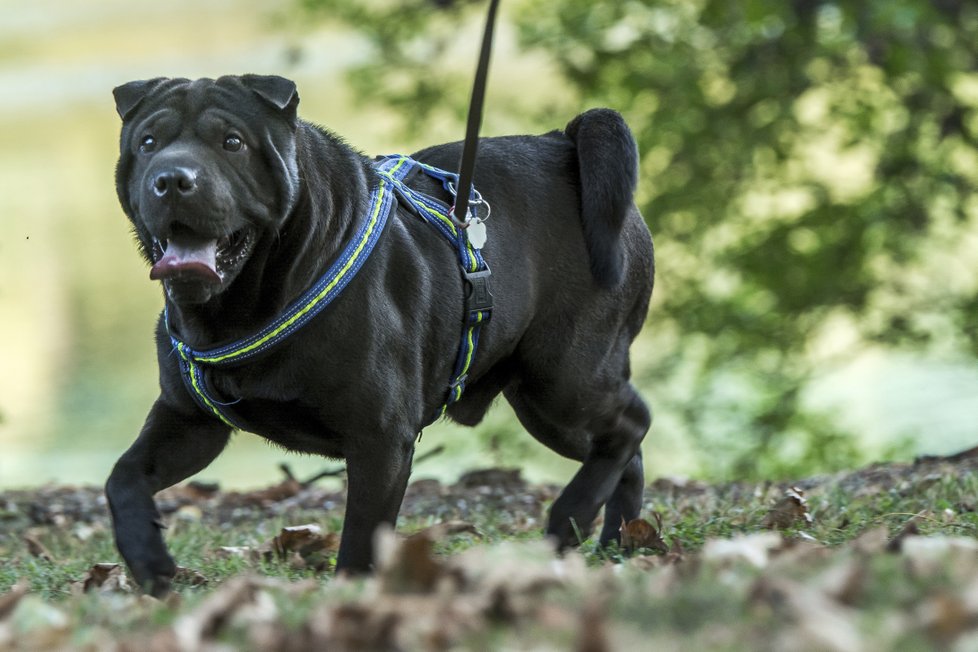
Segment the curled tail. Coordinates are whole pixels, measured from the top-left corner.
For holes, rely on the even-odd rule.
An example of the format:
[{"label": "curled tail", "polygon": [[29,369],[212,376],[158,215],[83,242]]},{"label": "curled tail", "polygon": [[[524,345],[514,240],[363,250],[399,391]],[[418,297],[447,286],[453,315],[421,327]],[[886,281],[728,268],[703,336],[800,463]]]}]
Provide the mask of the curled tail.
[{"label": "curled tail", "polygon": [[613,287],[622,280],[623,268],[620,235],[626,217],[632,206],[638,171],[638,151],[633,135],[620,114],[610,109],[592,109],[577,116],[565,127],[565,134],[575,143],[578,155],[581,196],[581,214],[592,274],[596,282],[603,287]]}]

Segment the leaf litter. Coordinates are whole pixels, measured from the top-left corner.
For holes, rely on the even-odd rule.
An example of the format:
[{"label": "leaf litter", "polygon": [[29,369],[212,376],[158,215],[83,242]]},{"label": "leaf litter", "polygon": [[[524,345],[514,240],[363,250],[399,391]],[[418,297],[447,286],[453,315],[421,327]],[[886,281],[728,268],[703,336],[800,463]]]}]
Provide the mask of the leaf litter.
[{"label": "leaf litter", "polygon": [[[465,474],[454,486],[423,479],[409,487],[399,533],[377,532],[378,566],[372,578],[333,576],[343,493],[287,476],[283,483],[252,492],[223,492],[217,485],[185,484],[160,493],[158,499],[172,536],[218,528],[219,535],[203,544],[197,564],[179,569],[175,584],[180,590],[163,603],[139,594],[118,560],[85,563],[58,595],[35,586],[44,583],[27,570],[78,568],[77,551],[110,537],[102,492],[89,487],[54,487],[0,493],[0,559],[19,571],[0,576],[0,650],[88,649],[174,651],[241,649],[309,650],[592,649],[797,649],[801,650],[978,649],[978,523],[974,511],[977,463],[972,457],[935,458],[786,483],[732,483],[716,485],[670,478],[650,484],[642,517],[621,525],[622,546],[609,554],[590,544],[559,557],[539,534],[556,487],[529,485],[514,470],[492,469]],[[236,524],[252,531],[251,542],[221,541],[220,530]],[[241,565],[222,575],[213,568],[233,559]],[[264,534],[272,522],[284,523],[275,534]]]}]

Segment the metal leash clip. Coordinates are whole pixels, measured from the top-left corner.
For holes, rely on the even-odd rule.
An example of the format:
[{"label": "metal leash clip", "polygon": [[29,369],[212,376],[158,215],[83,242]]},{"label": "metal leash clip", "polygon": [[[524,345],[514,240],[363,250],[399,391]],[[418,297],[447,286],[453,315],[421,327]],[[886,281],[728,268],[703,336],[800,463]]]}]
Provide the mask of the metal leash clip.
[{"label": "metal leash clip", "polygon": [[[482,249],[487,240],[487,229],[485,225],[491,215],[491,205],[485,200],[477,189],[472,188],[464,221],[460,219],[455,215],[455,206],[451,208],[450,217],[454,223],[464,230],[470,244],[476,249]],[[457,190],[453,182],[448,181],[445,188],[457,199]],[[480,204],[486,207],[486,213],[484,217],[479,217],[477,208]]]}]

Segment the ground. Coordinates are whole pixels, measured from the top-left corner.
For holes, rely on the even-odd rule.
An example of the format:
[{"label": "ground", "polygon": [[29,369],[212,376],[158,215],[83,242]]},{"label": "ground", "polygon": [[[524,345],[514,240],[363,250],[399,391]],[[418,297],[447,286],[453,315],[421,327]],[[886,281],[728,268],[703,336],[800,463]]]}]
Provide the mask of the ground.
[{"label": "ground", "polygon": [[343,491],[287,476],[280,484],[257,491],[233,492],[198,484],[182,485],[158,494],[170,545],[181,568],[171,597],[161,602],[141,595],[130,582],[112,544],[105,502],[99,487],[52,487],[0,493],[0,650],[254,650],[641,649],[781,650],[978,649],[978,453],[970,450],[957,456],[876,465],[852,472],[788,482],[710,484],[680,479],[658,479],[648,486],[643,518],[624,526],[624,549],[605,552],[586,540],[579,550],[558,558],[539,534],[557,487],[527,484],[516,470],[492,469],[468,473],[450,487],[431,480],[413,483],[404,502],[398,534],[380,532],[378,573],[370,579],[335,578],[332,572],[344,504]]}]

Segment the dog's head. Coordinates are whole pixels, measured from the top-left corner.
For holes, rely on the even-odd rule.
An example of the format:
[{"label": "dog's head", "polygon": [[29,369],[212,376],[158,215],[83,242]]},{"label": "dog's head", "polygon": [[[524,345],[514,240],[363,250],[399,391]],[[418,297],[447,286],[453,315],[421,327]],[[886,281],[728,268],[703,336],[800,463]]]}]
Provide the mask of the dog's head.
[{"label": "dog's head", "polygon": [[294,83],[282,77],[249,75],[196,80],[160,78],[127,83],[114,89],[117,110],[123,121],[116,184],[121,205],[132,222],[142,250],[152,265],[150,278],[163,281],[168,297],[178,303],[204,303],[225,290],[245,266],[263,235],[275,232],[296,204],[299,180],[296,160],[297,94]]}]

